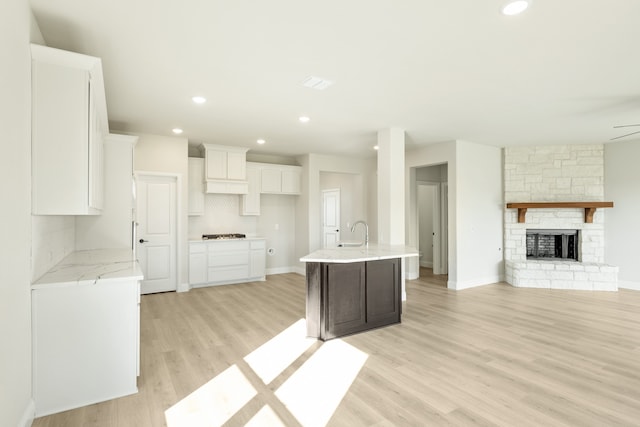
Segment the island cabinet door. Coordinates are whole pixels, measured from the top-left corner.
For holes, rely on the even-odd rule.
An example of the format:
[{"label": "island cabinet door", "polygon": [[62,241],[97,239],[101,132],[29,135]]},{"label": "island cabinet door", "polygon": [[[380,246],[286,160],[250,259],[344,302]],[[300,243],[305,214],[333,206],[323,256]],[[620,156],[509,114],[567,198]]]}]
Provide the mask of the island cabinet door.
[{"label": "island cabinet door", "polygon": [[365,304],[366,284],[365,263],[360,261],[355,263],[333,264],[323,264],[324,269],[323,273],[323,300],[325,304],[326,333],[324,339],[328,339],[361,331],[366,323],[366,308]]},{"label": "island cabinet door", "polygon": [[400,258],[384,260],[370,261],[366,263],[366,282],[367,284],[366,293],[367,328],[373,328],[400,322],[401,316]]}]

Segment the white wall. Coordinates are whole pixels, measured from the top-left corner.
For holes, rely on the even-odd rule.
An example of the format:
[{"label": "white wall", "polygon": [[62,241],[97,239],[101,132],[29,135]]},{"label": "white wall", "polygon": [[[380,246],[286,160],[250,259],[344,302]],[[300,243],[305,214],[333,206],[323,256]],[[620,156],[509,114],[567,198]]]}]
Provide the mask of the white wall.
[{"label": "white wall", "polygon": [[32,247],[31,251],[32,273],[32,282],[38,279],[65,257],[75,250],[75,216],[38,216],[34,215],[32,218]]},{"label": "white wall", "polygon": [[267,248],[273,249],[273,254],[267,254],[266,259],[266,274],[272,274],[291,272],[297,264],[297,260],[295,257],[295,240],[297,223],[296,220],[296,204],[299,196],[293,196],[269,194],[261,194],[261,215],[257,218],[257,223],[256,234],[266,239]]},{"label": "white wall", "polygon": [[640,212],[640,199],[639,195],[640,181],[640,169],[637,164],[640,157],[640,141],[634,141],[604,144],[604,197],[606,201],[613,201],[615,206],[611,209],[603,209],[605,220],[605,262],[619,267],[618,282],[618,287],[640,290],[640,264],[638,260],[637,243],[640,239],[640,226],[638,226],[638,212]]},{"label": "white wall", "polygon": [[[406,175],[406,186],[408,190],[406,215],[407,219],[407,245],[417,247],[417,168],[447,163],[448,179],[448,258],[449,264],[448,287],[457,290],[501,281],[503,275],[502,246],[502,173],[501,152],[500,148],[460,141],[436,144],[407,152],[405,157]],[[407,277],[418,277],[418,259],[407,258]]]},{"label": "white wall", "polygon": [[361,175],[341,173],[321,172],[320,177],[320,190],[340,189],[340,240],[363,240],[363,228],[358,228],[353,234],[350,229],[354,222],[361,220],[367,217],[367,195],[364,188],[364,183]]},{"label": "white wall", "polygon": [[186,138],[139,134],[139,138],[134,151],[134,171],[139,172],[158,172],[178,175],[181,179],[178,219],[178,289],[188,289],[188,223],[187,219],[188,199],[188,142]]},{"label": "white wall", "polygon": [[502,152],[500,148],[461,141],[458,141],[456,166],[457,174],[457,211],[456,215],[457,231],[456,247],[458,268],[458,274],[454,286],[456,290],[502,281],[504,277],[503,252],[503,215],[504,209],[502,183]]},{"label": "white wall", "polygon": [[0,65],[2,72],[0,83],[0,120],[2,124],[0,166],[0,180],[2,184],[0,203],[3,207],[0,224],[0,336],[2,340],[2,349],[0,353],[0,426],[29,426],[34,412],[31,387],[31,311],[30,290],[31,272],[30,257],[31,235],[30,213],[31,207],[30,111],[31,106],[29,42],[41,38],[31,15],[28,2],[20,0],[3,0],[0,15]]},{"label": "white wall", "polygon": [[[363,182],[363,194],[367,195],[368,200],[363,201],[364,205],[368,207],[364,220],[368,222],[371,242],[376,242],[377,215],[371,210],[371,206],[377,207],[377,200],[370,200],[373,196],[372,191],[375,187],[376,173],[376,158],[366,159],[313,154],[297,157],[297,162],[303,167],[302,180],[302,193],[296,203],[296,222],[298,226],[296,238],[296,259],[316,250],[321,247],[321,205],[320,176],[321,172],[343,173],[361,175]],[[304,264],[298,263],[298,272],[303,273]]]}]

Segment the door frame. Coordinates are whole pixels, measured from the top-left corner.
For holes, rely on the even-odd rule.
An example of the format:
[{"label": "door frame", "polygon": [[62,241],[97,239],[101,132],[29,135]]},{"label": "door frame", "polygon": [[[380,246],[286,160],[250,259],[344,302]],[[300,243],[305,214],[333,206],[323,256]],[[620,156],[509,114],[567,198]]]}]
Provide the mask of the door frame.
[{"label": "door frame", "polygon": [[[176,292],[185,292],[190,290],[188,279],[184,284],[182,281],[182,269],[183,263],[182,261],[184,252],[182,242],[185,240],[183,236],[183,226],[181,213],[183,212],[182,203],[183,188],[182,185],[183,178],[181,173],[162,172],[139,170],[134,170],[134,187],[136,190],[136,196],[132,202],[133,207],[136,235],[137,237],[137,182],[138,178],[143,176],[158,177],[165,177],[175,179],[176,185],[176,213],[175,217],[176,235],[176,249],[175,253],[176,279]],[[133,243],[137,243],[137,239]],[[136,258],[137,261],[137,253]]]}]

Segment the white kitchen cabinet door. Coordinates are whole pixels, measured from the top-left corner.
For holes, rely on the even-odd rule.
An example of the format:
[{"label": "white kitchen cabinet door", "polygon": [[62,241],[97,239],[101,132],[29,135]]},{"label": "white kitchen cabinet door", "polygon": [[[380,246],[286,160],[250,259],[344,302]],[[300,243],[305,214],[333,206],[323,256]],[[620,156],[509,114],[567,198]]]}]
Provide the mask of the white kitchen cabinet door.
[{"label": "white kitchen cabinet door", "polygon": [[188,167],[189,177],[188,188],[189,192],[188,203],[188,216],[195,216],[204,215],[205,198],[204,185],[204,159],[200,158],[190,158],[188,160]]},{"label": "white kitchen cabinet door", "polygon": [[101,279],[94,284],[84,285],[53,286],[32,291],[33,367],[33,390],[37,416],[43,416],[123,396],[137,392],[139,316],[138,311],[139,288],[136,280],[115,280]]},{"label": "white kitchen cabinet door", "polygon": [[247,167],[246,172],[248,183],[248,193],[241,196],[240,205],[240,214],[245,216],[254,215],[260,215],[260,194],[261,172],[260,168],[248,164]]},{"label": "white kitchen cabinet door", "polygon": [[227,170],[228,160],[227,151],[207,148],[205,153],[206,163],[206,176],[207,180],[211,180],[220,179],[224,180],[228,179],[228,168]]},{"label": "white kitchen cabinet door", "polygon": [[265,252],[266,248],[266,240],[256,240],[251,242],[250,251],[250,277],[255,278],[264,278],[265,274],[266,266],[266,256]]},{"label": "white kitchen cabinet door", "polygon": [[278,194],[282,192],[281,176],[281,172],[280,168],[276,166],[277,167],[267,166],[262,168],[261,177],[261,192],[264,193]]},{"label": "white kitchen cabinet door", "polygon": [[282,194],[288,194],[299,195],[301,190],[301,173],[300,168],[286,168],[282,170]]},{"label": "white kitchen cabinet door", "polygon": [[100,59],[37,45],[31,45],[32,65],[32,213],[38,215],[76,215],[99,214],[103,199],[103,141],[108,131],[108,125]]},{"label": "white kitchen cabinet door", "polygon": [[105,138],[103,151],[104,161],[104,208],[100,215],[87,215],[79,216],[75,219],[76,231],[75,250],[86,250],[104,248],[132,248],[132,229],[133,213],[135,209],[133,185],[133,173],[134,147],[138,139],[137,136],[110,134]]},{"label": "white kitchen cabinet door", "polygon": [[207,272],[208,268],[207,263],[207,248],[206,243],[189,243],[189,282],[191,285],[196,284],[202,284],[207,282]]},{"label": "white kitchen cabinet door", "polygon": [[234,180],[246,180],[246,151],[228,151],[227,154],[227,179]]}]

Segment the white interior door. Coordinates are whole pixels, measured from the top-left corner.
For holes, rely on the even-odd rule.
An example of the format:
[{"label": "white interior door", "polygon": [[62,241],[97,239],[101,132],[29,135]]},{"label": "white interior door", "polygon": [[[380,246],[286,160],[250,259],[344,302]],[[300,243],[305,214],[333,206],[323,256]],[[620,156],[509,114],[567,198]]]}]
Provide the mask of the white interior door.
[{"label": "white interior door", "polygon": [[141,283],[141,290],[142,294],[170,291],[175,291],[177,287],[176,273],[177,257],[177,203],[176,196],[177,184],[176,177],[140,174],[137,177],[137,243],[137,257],[145,278]]},{"label": "white interior door", "polygon": [[421,257],[419,262],[421,267],[433,268],[436,275],[436,256],[438,248],[435,240],[438,221],[437,214],[436,196],[438,184],[424,183],[419,183],[417,188],[418,216],[418,224],[419,236],[418,245]]},{"label": "white interior door", "polygon": [[322,231],[323,235],[323,248],[335,247],[340,239],[340,189],[332,189],[330,190],[322,190],[323,227]]}]

